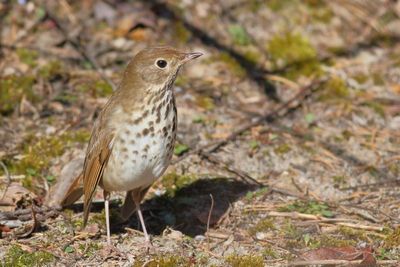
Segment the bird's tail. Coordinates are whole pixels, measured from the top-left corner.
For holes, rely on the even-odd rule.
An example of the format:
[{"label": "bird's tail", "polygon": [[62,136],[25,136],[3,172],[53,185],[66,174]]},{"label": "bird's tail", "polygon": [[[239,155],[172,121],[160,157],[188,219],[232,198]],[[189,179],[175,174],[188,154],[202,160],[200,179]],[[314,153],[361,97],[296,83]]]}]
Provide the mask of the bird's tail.
[{"label": "bird's tail", "polygon": [[68,206],[72,204],[78,200],[83,194],[83,174],[81,173],[82,174],[78,175],[68,189],[67,193],[66,193],[64,198],[61,203],[61,206],[64,207]]}]

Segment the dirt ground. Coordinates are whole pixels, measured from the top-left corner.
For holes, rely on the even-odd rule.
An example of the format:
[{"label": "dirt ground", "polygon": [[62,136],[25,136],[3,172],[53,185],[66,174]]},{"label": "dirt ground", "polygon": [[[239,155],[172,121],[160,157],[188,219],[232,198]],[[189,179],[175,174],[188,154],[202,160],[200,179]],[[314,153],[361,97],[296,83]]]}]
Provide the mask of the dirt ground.
[{"label": "dirt ground", "polygon": [[[0,1],[0,195],[0,257],[2,266],[308,266],[349,266],[400,266],[400,1],[382,0],[303,0],[196,1],[190,0],[140,1],[96,0],[22,1]],[[62,211],[45,208],[52,198],[50,189],[61,180],[79,173],[93,121],[118,83],[128,59],[146,46],[167,44],[182,50],[203,52],[204,56],[184,67],[174,85],[179,116],[178,135],[173,162],[164,175],[149,191],[143,204],[144,217],[154,245],[148,251],[136,215],[128,223],[120,223],[118,215],[124,193],[113,193],[111,207],[112,241],[116,249],[112,251],[106,247],[104,212],[101,191],[96,197],[87,228],[82,230],[82,201]]]}]

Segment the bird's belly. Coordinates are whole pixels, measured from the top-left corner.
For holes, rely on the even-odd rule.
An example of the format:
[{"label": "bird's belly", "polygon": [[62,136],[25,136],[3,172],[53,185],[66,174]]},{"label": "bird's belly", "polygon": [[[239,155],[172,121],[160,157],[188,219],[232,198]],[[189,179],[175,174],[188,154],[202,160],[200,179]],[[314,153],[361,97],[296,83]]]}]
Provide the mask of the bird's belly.
[{"label": "bird's belly", "polygon": [[105,169],[101,185],[106,191],[128,191],[140,187],[146,187],[150,185],[163,174],[169,164],[171,158],[175,140],[175,131],[172,131],[173,127],[173,120],[167,120],[156,127],[153,127],[151,132],[139,127],[128,127],[121,132],[115,139],[109,160]]}]

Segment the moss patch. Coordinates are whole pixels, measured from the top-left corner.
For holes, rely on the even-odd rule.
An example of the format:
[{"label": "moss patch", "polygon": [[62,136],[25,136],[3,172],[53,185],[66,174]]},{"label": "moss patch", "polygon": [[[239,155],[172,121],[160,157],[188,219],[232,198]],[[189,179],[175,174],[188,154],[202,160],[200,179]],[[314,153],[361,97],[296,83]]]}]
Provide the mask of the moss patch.
[{"label": "moss patch", "polygon": [[174,196],[176,191],[188,185],[198,179],[195,175],[191,174],[180,175],[175,172],[172,172],[167,174],[162,177],[161,183],[165,188],[167,192],[167,195],[172,197]]},{"label": "moss patch", "polygon": [[43,251],[37,251],[32,253],[22,250],[20,246],[16,245],[12,245],[9,249],[5,256],[4,261],[2,266],[9,267],[38,266],[44,266],[48,265],[54,261],[55,257],[51,253]]},{"label": "moss patch", "polygon": [[244,46],[250,44],[250,38],[247,33],[243,27],[237,24],[235,24],[229,26],[228,31],[231,36],[232,40],[233,40],[234,44]]},{"label": "moss patch", "polygon": [[77,86],[77,90],[84,93],[89,93],[94,97],[106,97],[112,94],[113,90],[111,86],[106,82],[102,80],[97,80],[90,83],[80,84],[82,85]]},{"label": "moss patch", "polygon": [[46,65],[42,66],[39,70],[39,75],[44,79],[49,80],[53,80],[67,75],[67,73],[63,64],[59,61],[54,60],[49,62]]},{"label": "moss patch", "polygon": [[39,100],[39,96],[35,94],[32,88],[35,82],[35,78],[31,76],[20,76],[10,75],[0,79],[0,114],[6,115],[11,113],[14,109],[21,101],[24,96],[29,102],[35,102]]},{"label": "moss patch", "polygon": [[16,51],[17,54],[21,62],[25,63],[26,64],[31,67],[35,67],[37,65],[38,53],[37,51],[24,48],[18,48]]},{"label": "moss patch", "polygon": [[252,227],[248,230],[249,234],[253,236],[257,234],[259,232],[267,232],[270,230],[276,229],[275,228],[275,227],[272,219],[264,219],[260,221],[259,221],[256,225]]},{"label": "moss patch", "polygon": [[197,95],[195,100],[196,100],[197,107],[198,106],[206,110],[212,110],[216,107],[215,106],[213,99],[211,97],[203,95]]},{"label": "moss patch", "polygon": [[173,32],[175,39],[184,44],[189,42],[190,39],[192,35],[191,33],[184,25],[181,21],[178,21],[173,24]]},{"label": "moss patch", "polygon": [[291,212],[296,211],[302,213],[310,214],[321,215],[325,217],[333,217],[333,213],[325,203],[314,201],[301,201],[299,200],[287,205],[279,208],[279,211],[286,212]]},{"label": "moss patch", "polygon": [[394,231],[387,236],[384,242],[384,246],[387,248],[400,247],[400,227],[397,227]]},{"label": "moss patch", "polygon": [[166,255],[164,256],[158,256],[149,261],[143,260],[137,260],[133,265],[133,267],[139,267],[143,266],[152,267],[165,267],[186,266],[193,266],[193,264],[190,257],[184,257],[173,255]]},{"label": "moss patch", "polygon": [[228,266],[235,267],[260,267],[264,266],[263,256],[251,255],[229,255],[225,260],[228,265]]},{"label": "moss patch", "polygon": [[285,76],[291,79],[295,79],[300,76],[320,76],[322,72],[319,62],[317,58],[317,53],[315,49],[308,40],[308,39],[297,33],[286,32],[288,33],[274,35],[265,47],[268,53],[275,69],[282,69]]},{"label": "moss patch", "polygon": [[24,186],[31,189],[33,178],[39,176],[47,177],[50,174],[47,172],[51,162],[54,158],[63,154],[68,147],[75,143],[84,143],[88,141],[90,134],[87,130],[80,130],[78,131],[74,131],[66,132],[58,136],[54,135],[42,137],[36,137],[33,135],[28,136],[22,146],[22,159],[18,161],[12,159],[6,162],[11,172],[20,174],[22,173],[27,175],[23,182]]},{"label": "moss patch", "polygon": [[327,101],[344,99],[348,98],[350,94],[350,90],[345,81],[338,77],[332,77],[332,78],[322,85],[322,93],[320,97],[320,100]]}]

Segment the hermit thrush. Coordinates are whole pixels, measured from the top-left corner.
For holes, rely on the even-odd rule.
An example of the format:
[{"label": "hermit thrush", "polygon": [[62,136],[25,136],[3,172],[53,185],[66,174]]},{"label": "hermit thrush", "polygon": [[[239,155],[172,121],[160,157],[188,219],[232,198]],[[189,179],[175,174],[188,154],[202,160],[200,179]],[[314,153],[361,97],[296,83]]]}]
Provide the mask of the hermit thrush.
[{"label": "hermit thrush", "polygon": [[[109,196],[111,191],[127,191],[125,200],[122,210],[122,217],[126,219],[136,210],[138,214],[145,237],[146,243],[150,241],[145,225],[140,207],[140,203],[151,184],[162,175],[168,166],[172,156],[177,128],[177,113],[173,89],[173,84],[181,67],[185,63],[202,55],[202,53],[184,53],[169,47],[153,47],[141,51],[131,60],[126,69],[119,87],[110,98],[95,121],[88,147],[82,173],[69,189],[63,202],[63,207],[71,204],[84,195],[84,225],[86,225],[93,197],[97,186],[100,185],[103,189],[104,196],[107,233],[107,242],[111,245],[110,236],[109,209]],[[83,187],[79,186],[83,181]]]}]

